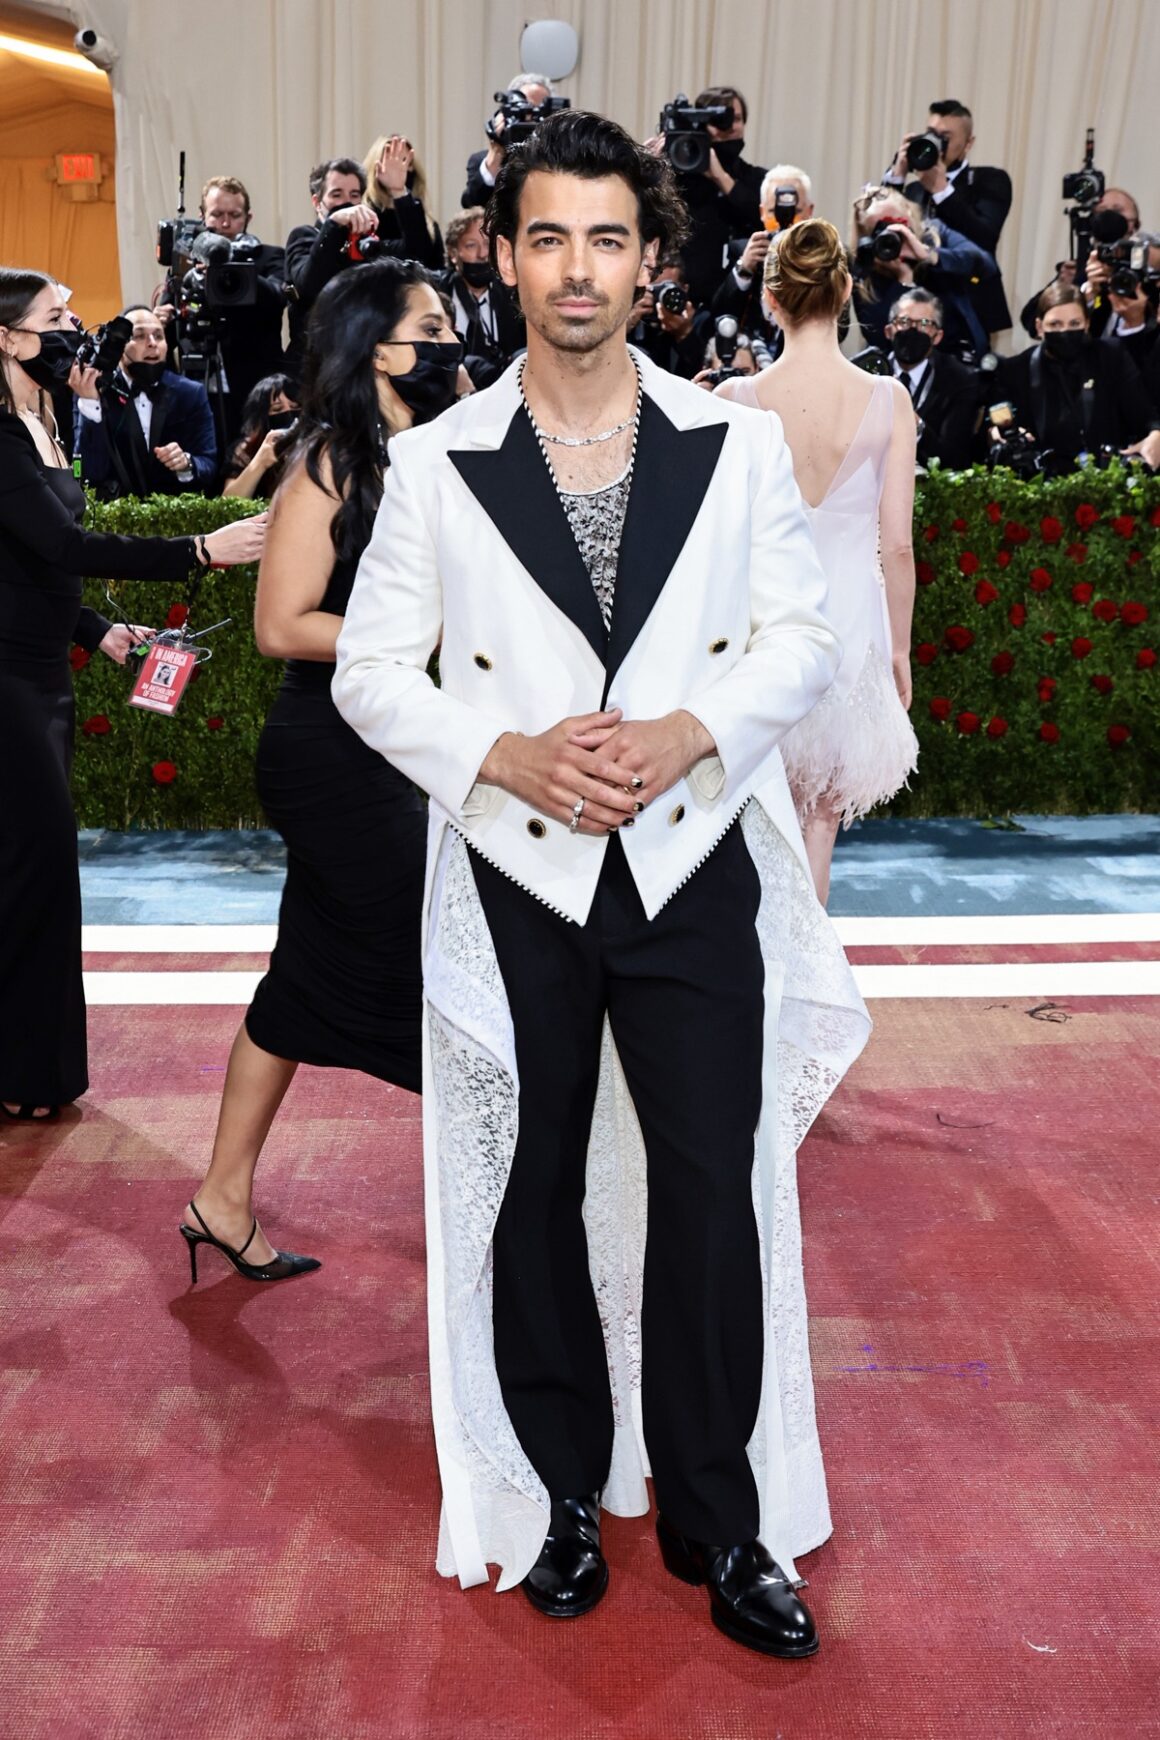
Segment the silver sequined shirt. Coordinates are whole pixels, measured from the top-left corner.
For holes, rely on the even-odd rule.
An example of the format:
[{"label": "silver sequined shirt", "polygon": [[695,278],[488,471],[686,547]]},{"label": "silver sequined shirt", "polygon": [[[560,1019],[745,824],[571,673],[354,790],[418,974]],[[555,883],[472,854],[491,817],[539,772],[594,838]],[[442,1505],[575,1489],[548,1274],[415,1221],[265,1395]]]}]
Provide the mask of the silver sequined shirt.
[{"label": "silver sequined shirt", "polygon": [[582,558],[589,573],[606,628],[610,627],[619,555],[631,483],[631,464],[620,477],[601,489],[585,493],[559,492],[561,499]]}]

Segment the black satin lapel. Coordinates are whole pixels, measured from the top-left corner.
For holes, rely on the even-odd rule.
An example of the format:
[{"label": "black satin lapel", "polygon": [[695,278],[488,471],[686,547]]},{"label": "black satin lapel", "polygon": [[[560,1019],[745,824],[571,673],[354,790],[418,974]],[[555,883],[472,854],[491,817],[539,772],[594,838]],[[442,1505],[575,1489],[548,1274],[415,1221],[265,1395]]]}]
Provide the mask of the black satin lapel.
[{"label": "black satin lapel", "polygon": [[165,429],[168,415],[171,408],[171,394],[164,385],[159,385],[153,395],[150,425],[149,447],[151,452],[154,447],[166,445]]},{"label": "black satin lapel", "polygon": [[646,622],[684,546],[713,477],[728,427],[724,422],[678,430],[647,395],[643,398],[636,460],[618,566],[607,661],[607,675],[610,682]]},{"label": "black satin lapel", "polygon": [[546,594],[583,634],[603,664],[606,656],[607,637],[595,592],[543,455],[525,412],[518,409],[501,447],[493,451],[469,450],[450,451],[447,455],[518,559]]}]

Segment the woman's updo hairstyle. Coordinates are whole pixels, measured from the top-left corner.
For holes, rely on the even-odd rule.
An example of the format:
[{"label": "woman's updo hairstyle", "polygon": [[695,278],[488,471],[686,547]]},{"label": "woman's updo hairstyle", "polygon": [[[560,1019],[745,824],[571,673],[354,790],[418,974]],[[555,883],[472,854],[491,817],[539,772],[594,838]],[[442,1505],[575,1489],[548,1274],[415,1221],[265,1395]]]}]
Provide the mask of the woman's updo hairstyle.
[{"label": "woman's updo hairstyle", "polygon": [[794,224],[776,236],[766,256],[764,280],[788,320],[795,323],[815,319],[837,320],[844,306],[849,292],[847,257],[838,232],[832,224],[822,219],[810,218]]}]

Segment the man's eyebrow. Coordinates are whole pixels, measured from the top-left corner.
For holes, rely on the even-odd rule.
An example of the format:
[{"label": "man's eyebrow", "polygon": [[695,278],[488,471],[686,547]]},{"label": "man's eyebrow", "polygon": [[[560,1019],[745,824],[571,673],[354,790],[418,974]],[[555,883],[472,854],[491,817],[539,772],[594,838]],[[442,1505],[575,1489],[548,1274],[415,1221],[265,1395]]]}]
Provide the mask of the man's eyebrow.
[{"label": "man's eyebrow", "polygon": [[[545,233],[567,236],[572,232],[568,226],[549,220],[534,220],[528,225],[525,233],[529,236]],[[604,234],[628,237],[633,233],[627,225],[614,222],[604,222],[587,227],[586,234],[590,237]]]}]

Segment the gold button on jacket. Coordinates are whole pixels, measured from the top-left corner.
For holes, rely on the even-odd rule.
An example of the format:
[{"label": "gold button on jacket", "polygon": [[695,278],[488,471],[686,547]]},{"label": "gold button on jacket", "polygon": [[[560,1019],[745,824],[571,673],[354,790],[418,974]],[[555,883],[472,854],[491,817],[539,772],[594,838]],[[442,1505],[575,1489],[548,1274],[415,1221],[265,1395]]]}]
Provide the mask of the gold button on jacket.
[{"label": "gold button on jacket", "polygon": [[670,826],[674,826],[680,823],[684,817],[685,813],[685,808],[683,804],[679,804],[674,809],[668,818]]},{"label": "gold button on jacket", "polygon": [[538,818],[533,817],[526,824],[528,833],[535,839],[541,839],[545,837],[547,831],[546,824]]},{"label": "gold button on jacket", "polygon": [[477,652],[473,657],[473,661],[478,668],[484,672],[493,670],[493,661],[485,653]]}]

